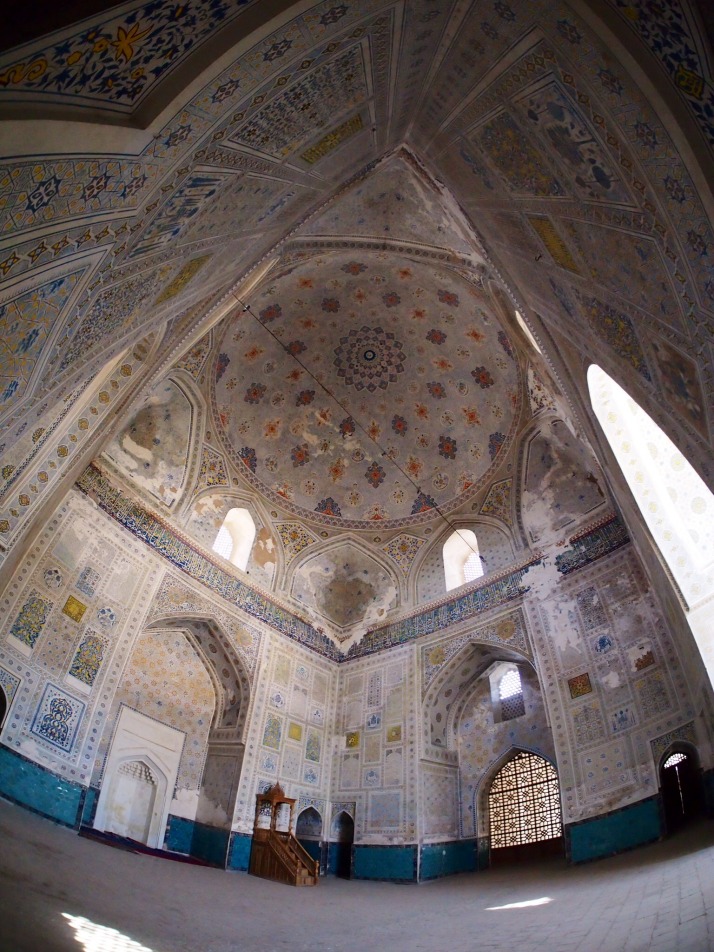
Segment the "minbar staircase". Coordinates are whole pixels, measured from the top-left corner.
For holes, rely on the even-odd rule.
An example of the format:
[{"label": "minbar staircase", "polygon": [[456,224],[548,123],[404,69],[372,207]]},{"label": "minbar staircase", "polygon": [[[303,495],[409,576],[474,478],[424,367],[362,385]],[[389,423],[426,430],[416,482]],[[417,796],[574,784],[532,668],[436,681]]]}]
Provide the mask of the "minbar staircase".
[{"label": "minbar staircase", "polygon": [[251,854],[249,872],[257,876],[297,886],[312,886],[317,885],[319,873],[319,862],[314,860],[291,833],[266,829],[254,830]]},{"label": "minbar staircase", "polygon": [[[264,793],[257,795],[256,812],[249,868],[251,874],[276,881],[298,886],[317,886],[319,874],[319,863],[308,854],[292,833],[295,800],[285,797],[281,784],[277,783]],[[287,830],[277,829],[279,816],[284,807],[289,807],[289,821]]]}]

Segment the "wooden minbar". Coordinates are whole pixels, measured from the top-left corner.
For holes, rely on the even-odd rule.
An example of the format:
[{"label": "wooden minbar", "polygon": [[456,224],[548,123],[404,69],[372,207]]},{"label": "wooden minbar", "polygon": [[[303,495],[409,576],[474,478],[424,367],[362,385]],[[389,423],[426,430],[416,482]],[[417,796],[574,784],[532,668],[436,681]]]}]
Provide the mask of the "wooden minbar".
[{"label": "wooden minbar", "polygon": [[317,885],[319,873],[319,863],[311,857],[294,836],[294,812],[296,800],[285,796],[279,781],[263,793],[257,794],[255,819],[249,869],[251,874],[264,878],[297,886]]}]

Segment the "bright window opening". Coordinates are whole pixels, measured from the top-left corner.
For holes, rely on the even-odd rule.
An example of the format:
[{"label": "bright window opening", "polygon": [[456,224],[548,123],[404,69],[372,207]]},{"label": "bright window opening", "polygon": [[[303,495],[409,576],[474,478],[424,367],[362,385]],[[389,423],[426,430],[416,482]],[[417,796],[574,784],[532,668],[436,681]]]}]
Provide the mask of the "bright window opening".
[{"label": "bright window opening", "polygon": [[490,820],[491,848],[500,848],[538,842],[558,837],[562,834],[562,826],[559,785],[556,771],[549,762],[533,754],[520,752],[501,769],[494,779],[488,797]]},{"label": "bright window opening", "polygon": [[518,323],[523,332],[530,343],[539,354],[543,354],[536,340],[525,321],[520,312],[516,310],[515,315]]},{"label": "bright window opening", "polygon": [[512,669],[506,673],[499,683],[499,696],[502,701],[517,695],[522,694],[522,687],[520,675],[516,669]]},{"label": "bright window opening", "polygon": [[676,753],[668,757],[664,764],[665,769],[676,766],[677,764],[681,763],[687,759],[686,755],[682,753]]},{"label": "bright window opening", "polygon": [[588,371],[588,381],[593,408],[648,528],[683,597],[689,623],[712,681],[714,684],[714,644],[710,621],[714,596],[714,495],[670,439],[639,405],[599,367],[592,365]]},{"label": "bright window opening", "polygon": [[443,555],[446,590],[449,591],[483,576],[483,563],[479,552],[477,539],[475,534],[472,530],[460,529],[454,532],[444,544]]},{"label": "bright window opening", "polygon": [[213,551],[232,563],[232,564],[245,571],[247,567],[256,533],[256,528],[253,519],[248,510],[241,508],[233,508],[228,512],[213,544]]}]

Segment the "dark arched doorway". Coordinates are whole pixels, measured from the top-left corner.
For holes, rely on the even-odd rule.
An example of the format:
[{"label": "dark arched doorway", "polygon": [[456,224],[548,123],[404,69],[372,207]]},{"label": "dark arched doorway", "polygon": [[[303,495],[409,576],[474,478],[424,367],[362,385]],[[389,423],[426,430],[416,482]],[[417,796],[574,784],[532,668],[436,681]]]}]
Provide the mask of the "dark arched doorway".
[{"label": "dark arched doorway", "polygon": [[298,817],[295,830],[295,836],[310,856],[322,865],[321,848],[322,818],[319,812],[313,807],[308,807],[301,812]]},{"label": "dark arched doorway", "polygon": [[494,777],[489,790],[488,800],[490,831],[491,863],[495,865],[563,854],[562,824],[559,783],[555,768],[545,759],[529,752],[520,751],[503,766]]},{"label": "dark arched doorway", "polygon": [[667,833],[673,833],[687,823],[701,816],[703,808],[703,796],[702,779],[697,755],[693,750],[675,749],[667,753],[662,759],[660,770],[660,786],[664,811]]},{"label": "dark arched doorway", "polygon": [[5,717],[7,713],[8,706],[6,693],[0,685],[0,728],[4,723]]},{"label": "dark arched doorway", "polygon": [[354,839],[354,822],[352,817],[343,810],[333,820],[331,832],[330,855],[329,868],[336,876],[347,879],[351,878],[352,856],[352,847]]}]

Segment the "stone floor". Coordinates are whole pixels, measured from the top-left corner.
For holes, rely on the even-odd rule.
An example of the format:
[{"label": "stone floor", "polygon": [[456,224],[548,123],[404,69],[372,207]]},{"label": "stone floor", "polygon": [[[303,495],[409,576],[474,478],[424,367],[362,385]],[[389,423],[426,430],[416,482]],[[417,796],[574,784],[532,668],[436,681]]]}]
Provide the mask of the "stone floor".
[{"label": "stone floor", "polygon": [[[569,868],[560,860],[539,866],[463,875],[418,886],[324,879],[317,888],[298,889],[258,880],[243,873],[231,873],[128,853],[88,840],[0,800],[0,952],[320,952],[408,952],[511,952],[588,950],[606,952],[703,952],[714,949],[714,824],[701,825],[660,844],[582,867]],[[497,908],[537,901],[519,908]]]}]

